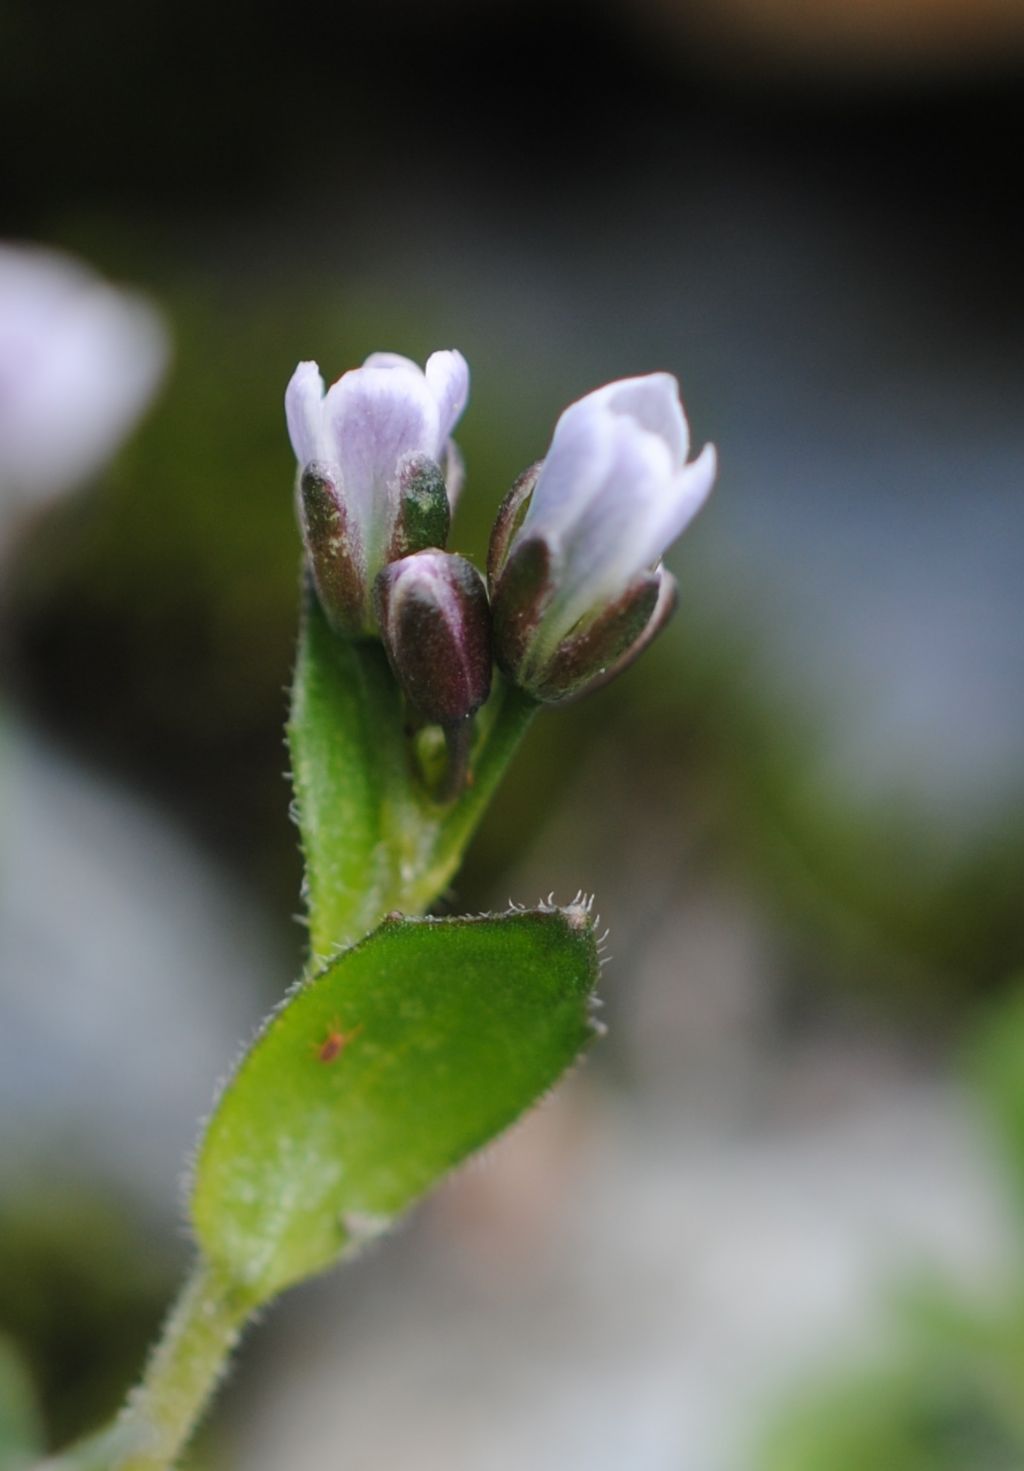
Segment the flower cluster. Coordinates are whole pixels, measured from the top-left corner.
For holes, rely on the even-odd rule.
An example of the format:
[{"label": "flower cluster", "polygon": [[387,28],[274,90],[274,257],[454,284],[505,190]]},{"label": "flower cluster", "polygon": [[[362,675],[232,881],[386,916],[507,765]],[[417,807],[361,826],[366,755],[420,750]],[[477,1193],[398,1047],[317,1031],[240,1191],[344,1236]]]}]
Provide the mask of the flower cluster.
[{"label": "flower cluster", "polygon": [[449,730],[468,720],[489,695],[493,659],[510,681],[538,703],[557,703],[588,692],[626,668],[660,630],[675,607],[675,584],[660,559],[707,499],[716,475],[716,455],[711,445],[690,461],[688,428],[675,378],[664,372],[613,382],[570,405],[559,418],[547,456],[518,478],[498,512],[488,555],[488,590],[468,560],[446,551],[451,512],[462,478],[462,463],[451,436],[468,399],[469,373],[461,353],[434,352],[423,369],[400,355],[376,353],[326,390],[316,363],[300,363],[286,392],[287,421],[298,464],[297,505],[308,564],[325,615],[339,636],[381,638],[399,684],[418,717]]}]

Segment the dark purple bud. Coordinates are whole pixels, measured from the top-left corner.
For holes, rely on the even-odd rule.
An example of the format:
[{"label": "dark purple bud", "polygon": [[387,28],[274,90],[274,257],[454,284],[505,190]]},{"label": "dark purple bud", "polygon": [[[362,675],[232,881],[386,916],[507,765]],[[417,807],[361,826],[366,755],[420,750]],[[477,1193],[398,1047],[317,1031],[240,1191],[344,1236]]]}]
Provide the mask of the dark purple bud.
[{"label": "dark purple bud", "polygon": [[298,513],[304,546],[318,597],[332,630],[345,636],[360,636],[367,632],[367,613],[359,551],[334,468],[322,462],[310,462],[301,473],[298,490]]},{"label": "dark purple bud", "polygon": [[398,478],[399,506],[388,550],[388,563],[427,548],[444,548],[447,542],[451,516],[451,506],[448,487],[441,466],[426,454],[407,456],[401,467]]},{"label": "dark purple bud", "polygon": [[378,623],[386,652],[397,680],[411,706],[428,722],[450,728],[464,721],[484,703],[490,691],[492,657],[488,598],[481,576],[466,558],[436,550],[424,550],[390,563],[377,576],[374,592]]}]

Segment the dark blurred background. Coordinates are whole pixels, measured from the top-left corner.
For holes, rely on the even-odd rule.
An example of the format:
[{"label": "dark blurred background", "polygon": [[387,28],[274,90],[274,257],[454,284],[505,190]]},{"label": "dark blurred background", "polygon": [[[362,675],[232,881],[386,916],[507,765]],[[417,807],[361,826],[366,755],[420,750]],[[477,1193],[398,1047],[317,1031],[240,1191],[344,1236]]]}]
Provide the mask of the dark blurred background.
[{"label": "dark blurred background", "polygon": [[238,4],[0,4],[0,234],[63,247],[156,299],[170,324],[175,359],[161,396],[109,471],[21,531],[0,592],[6,705],[5,971],[0,981],[0,1390],[58,1441],[108,1412],[144,1349],[185,1255],[174,1178],[220,1069],[300,964],[299,871],[281,737],[295,626],[297,558],[282,391],[297,360],[316,356],[329,380],[374,350],[462,349],[474,376],[460,438],[470,471],[454,542],[479,555],[499,496],[545,445],[562,406],[607,379],[663,367],[679,375],[696,443],[715,440],[723,468],[712,503],[670,558],[683,590],[676,623],[639,667],[590,702],[540,721],[478,840],[451,902],[465,911],[592,888],[612,929],[608,1040],[559,1098],[365,1263],[287,1304],[255,1341],[194,1465],[658,1468],[998,1468],[1024,1465],[1024,1332],[1012,1183],[1022,1155],[1016,1082],[1024,1048],[1012,977],[1022,961],[1024,317],[1020,156],[1024,14],[1014,0],[641,0],[310,8],[264,16]]}]

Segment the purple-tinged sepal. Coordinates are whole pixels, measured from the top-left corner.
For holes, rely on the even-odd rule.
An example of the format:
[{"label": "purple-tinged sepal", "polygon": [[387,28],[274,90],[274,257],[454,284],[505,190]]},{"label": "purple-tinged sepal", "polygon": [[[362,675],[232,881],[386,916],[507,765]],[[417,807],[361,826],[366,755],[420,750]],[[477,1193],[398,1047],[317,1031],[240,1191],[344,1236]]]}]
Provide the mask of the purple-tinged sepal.
[{"label": "purple-tinged sepal", "polygon": [[332,631],[344,636],[359,636],[363,631],[365,620],[365,604],[357,534],[350,524],[346,507],[338,489],[336,475],[331,466],[314,460],[300,474],[297,499],[299,521],[308,565],[319,600]]},{"label": "purple-tinged sepal", "polygon": [[553,593],[557,571],[555,555],[547,542],[538,536],[520,542],[506,562],[492,589],[493,634],[496,660],[502,669],[522,688],[531,692],[532,676],[537,663],[538,636]]},{"label": "purple-tinged sepal", "polygon": [[635,656],[633,652],[643,639],[659,602],[659,593],[664,573],[644,574],[615,601],[578,632],[566,638],[533,676],[526,674],[534,697],[545,703],[557,703],[582,696],[603,683]]},{"label": "purple-tinged sepal", "polygon": [[676,601],[675,581],[661,568],[661,555],[695,515],[711,490],[716,472],[715,450],[709,445],[693,462],[688,461],[689,436],[675,378],[662,373],[611,383],[571,405],[559,418],[548,456],[519,479],[501,507],[492,536],[489,560],[496,658],[503,671],[538,702],[556,703],[583,695],[621,672],[644,650],[671,615]]},{"label": "purple-tinged sepal", "polygon": [[376,611],[384,647],[398,683],[414,711],[423,721],[449,728],[469,719],[486,700],[490,691],[492,662],[489,606],[482,577],[465,557],[436,550],[424,550],[391,563],[379,573],[375,587]]},{"label": "purple-tinged sepal", "polygon": [[546,693],[540,697],[546,702],[568,702],[592,693],[623,673],[645,650],[674,614],[678,603],[678,585],[675,578],[662,568],[658,573],[634,585],[619,603],[608,610],[585,632],[562,647],[555,668],[548,671]]},{"label": "purple-tinged sepal", "polygon": [[520,524],[544,463],[539,461],[532,465],[517,478],[501,503],[492,530],[488,548],[487,569],[489,584],[494,588],[507,562],[511,543]]}]

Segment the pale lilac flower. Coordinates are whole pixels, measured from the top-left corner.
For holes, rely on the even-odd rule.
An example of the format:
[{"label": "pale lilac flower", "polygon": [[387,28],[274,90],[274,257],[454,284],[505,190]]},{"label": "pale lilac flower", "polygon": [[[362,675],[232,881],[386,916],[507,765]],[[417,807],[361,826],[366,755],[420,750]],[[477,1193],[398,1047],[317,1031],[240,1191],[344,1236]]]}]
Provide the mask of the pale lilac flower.
[{"label": "pale lilac flower", "polygon": [[143,298],[109,285],[80,262],[50,249],[0,243],[0,514],[25,508],[77,486],[101,468],[117,449],[155,393],[168,359],[168,337],[158,312]]},{"label": "pale lilac flower", "polygon": [[701,508],[717,474],[715,449],[709,445],[689,463],[689,434],[676,379],[665,372],[613,382],[575,402],[560,416],[547,457],[517,482],[498,515],[489,558],[498,660],[515,681],[540,700],[555,701],[581,692],[626,666],[660,629],[675,605],[675,583],[659,564],[663,554]]},{"label": "pale lilac flower", "polygon": [[397,354],[375,353],[361,367],[345,373],[327,390],[315,362],[300,363],[288,386],[285,402],[289,434],[298,463],[300,519],[314,580],[326,614],[338,632],[357,634],[373,632],[372,586],[377,573],[392,560],[430,546],[444,547],[461,465],[450,436],[468,400],[469,367],[458,351],[439,351],[429,357],[425,369]]}]

